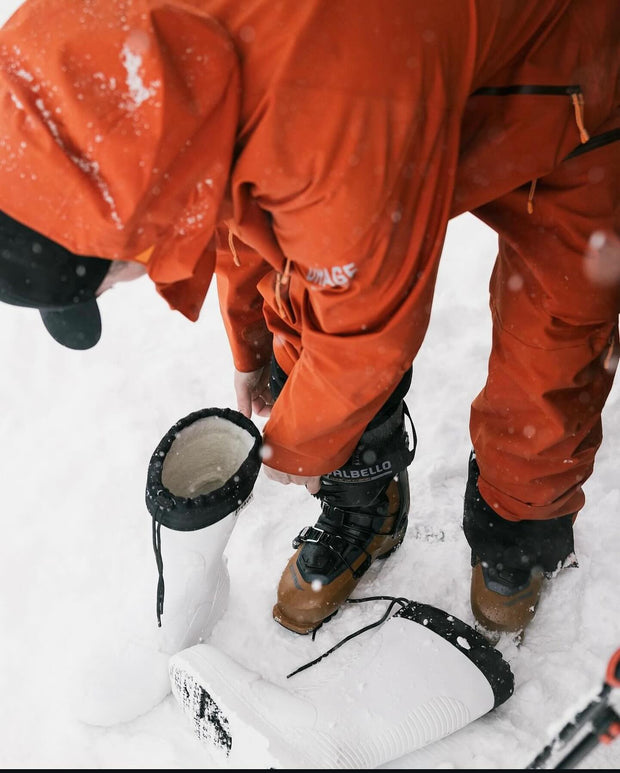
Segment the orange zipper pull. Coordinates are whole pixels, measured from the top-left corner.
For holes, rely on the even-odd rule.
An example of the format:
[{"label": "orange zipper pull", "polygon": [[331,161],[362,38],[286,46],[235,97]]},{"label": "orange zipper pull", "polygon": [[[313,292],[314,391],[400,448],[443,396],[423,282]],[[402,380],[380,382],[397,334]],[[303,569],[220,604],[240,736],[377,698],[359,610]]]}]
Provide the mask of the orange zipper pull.
[{"label": "orange zipper pull", "polygon": [[228,236],[228,242],[233,258],[234,263],[238,268],[241,264],[234,244],[234,237],[233,233],[231,229],[229,229]]},{"label": "orange zipper pull", "polygon": [[527,204],[527,208],[528,214],[532,214],[534,209],[533,204],[533,200],[536,186],[537,182],[537,178],[531,181]]},{"label": "orange zipper pull", "polygon": [[582,143],[587,142],[590,138],[584,124],[584,98],[582,92],[571,92],[571,98],[575,113],[575,118],[580,135],[580,139]]}]

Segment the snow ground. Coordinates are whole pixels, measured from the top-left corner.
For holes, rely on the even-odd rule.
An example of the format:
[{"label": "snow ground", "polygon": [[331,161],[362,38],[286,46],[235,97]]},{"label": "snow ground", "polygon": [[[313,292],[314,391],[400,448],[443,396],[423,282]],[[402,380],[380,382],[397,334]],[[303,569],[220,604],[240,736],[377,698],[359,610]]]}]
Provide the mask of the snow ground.
[{"label": "snow ground", "polygon": [[[37,313],[0,304],[0,403],[3,538],[0,542],[0,693],[0,766],[6,768],[216,768],[171,695],[139,719],[105,728],[87,726],[76,718],[72,702],[76,656],[89,626],[131,600],[155,618],[155,565],[144,495],[148,459],[160,439],[178,418],[205,406],[234,407],[232,364],[212,291],[199,322],[194,325],[170,310],[145,279],[107,293],[101,301],[104,331],[100,345],[88,352],[66,351],[46,335]],[[467,467],[469,404],[483,384],[490,341],[487,283],[495,252],[495,235],[467,214],[450,223],[429,332],[415,365],[413,385],[407,400],[418,433],[418,452],[410,471],[413,501],[409,529],[403,546],[384,564],[372,567],[355,595],[397,594],[440,607],[471,624],[468,551],[460,526]],[[558,730],[601,688],[608,659],[620,645],[620,530],[616,527],[620,502],[620,391],[617,383],[604,410],[605,437],[574,534],[580,567],[562,572],[545,590],[538,614],[519,650],[508,640],[498,645],[515,676],[515,693],[504,705],[456,733],[438,752],[435,768],[519,769],[526,766]],[[231,581],[229,604],[209,641],[246,666],[273,680],[315,657],[351,631],[377,617],[377,608],[347,607],[312,639],[291,634],[272,622],[271,609],[279,576],[291,551],[290,543],[301,527],[316,521],[316,504],[301,488],[280,486],[259,475],[252,501],[240,514],[226,551]],[[582,765],[591,769],[620,768],[620,743],[597,747]],[[97,644],[111,650],[124,644],[112,630],[102,629]],[[384,765],[391,769],[419,767],[412,755]],[[19,4],[13,0],[0,0],[0,22]],[[135,691],[148,691],[150,685],[137,679]]]},{"label": "snow ground", "polygon": [[[215,766],[171,696],[138,720],[103,729],[82,725],[71,711],[73,665],[87,620],[104,619],[129,598],[141,604],[155,625],[155,565],[144,493],[148,460],[159,440],[176,420],[203,406],[234,407],[231,361],[212,293],[199,322],[192,324],[170,310],[143,280],[110,291],[101,301],[105,332],[99,345],[86,353],[66,351],[46,335],[36,312],[1,305],[3,378],[0,382],[2,417],[3,538],[0,549],[1,681],[2,686],[0,763],[3,767],[186,768]],[[490,332],[485,289],[494,254],[495,236],[467,214],[450,224],[430,329],[414,369],[414,383],[407,399],[418,434],[418,452],[410,470],[413,499],[410,527],[402,547],[384,564],[373,566],[355,595],[393,594],[438,606],[470,624],[468,550],[460,528],[468,451],[468,405],[484,380]],[[606,431],[594,476],[586,486],[588,501],[574,528],[580,568],[563,571],[546,589],[538,613],[520,649],[507,641],[497,645],[514,672],[516,692],[504,705],[455,734],[439,767],[505,769],[525,767],[553,735],[602,685],[606,664],[619,645],[618,605],[620,534],[616,527],[620,490],[617,473],[619,394],[616,384],[605,409]],[[276,585],[298,530],[316,519],[316,504],[301,488],[280,486],[259,475],[252,500],[240,514],[226,550],[231,581],[230,603],[209,641],[263,676],[274,679],[320,654],[353,630],[377,617],[377,608],[347,607],[312,639],[287,632],[271,620]],[[620,745],[599,746],[587,759],[587,767],[615,769],[620,762]],[[98,645],[119,646],[112,631],[103,631]],[[414,767],[405,757],[385,765],[389,769]],[[136,691],[149,688],[137,681]]]}]

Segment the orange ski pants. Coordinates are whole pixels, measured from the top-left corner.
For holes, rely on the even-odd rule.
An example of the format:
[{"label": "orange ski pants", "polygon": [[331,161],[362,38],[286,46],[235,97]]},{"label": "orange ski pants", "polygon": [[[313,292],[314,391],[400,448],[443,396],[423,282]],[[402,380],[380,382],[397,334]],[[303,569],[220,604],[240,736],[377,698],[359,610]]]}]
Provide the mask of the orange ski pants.
[{"label": "orange ski pants", "polygon": [[564,160],[553,172],[537,181],[530,214],[527,205],[532,193],[530,186],[519,188],[473,212],[499,234],[499,251],[490,282],[490,304],[494,328],[486,384],[471,406],[470,434],[480,470],[479,489],[486,502],[504,518],[514,521],[526,519],[542,520],[579,512],[584,503],[583,484],[593,472],[595,455],[602,441],[602,411],[613,382],[619,356],[618,317],[620,310],[620,254],[602,264],[590,258],[589,239],[596,230],[619,234],[620,134],[618,119],[600,130],[590,143]]}]

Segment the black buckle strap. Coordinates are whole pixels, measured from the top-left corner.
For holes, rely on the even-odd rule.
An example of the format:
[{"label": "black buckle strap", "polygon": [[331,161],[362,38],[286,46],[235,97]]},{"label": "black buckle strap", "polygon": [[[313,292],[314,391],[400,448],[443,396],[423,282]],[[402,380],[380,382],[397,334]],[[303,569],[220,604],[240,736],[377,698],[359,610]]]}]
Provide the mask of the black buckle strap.
[{"label": "black buckle strap", "polygon": [[341,540],[343,539],[337,535],[334,535],[314,526],[305,526],[299,533],[292,543],[293,548],[297,549],[303,543],[309,543],[324,544],[328,546],[330,541]]},{"label": "black buckle strap", "polygon": [[[336,525],[340,532],[330,532],[317,526],[305,526],[293,541],[293,545],[295,549],[305,542],[320,544],[339,551],[348,546],[364,551],[367,543],[375,536],[385,536],[383,532],[374,530],[372,526],[372,519],[378,516],[367,516],[370,520],[369,526],[365,527],[353,522],[343,521]],[[352,513],[344,513],[348,517]],[[366,514],[358,514],[364,516]]]},{"label": "black buckle strap", "polygon": [[[386,519],[393,516],[388,512],[384,515],[373,513],[366,513],[356,509],[339,507],[323,501],[323,512],[321,516],[325,521],[329,521],[331,526],[338,529],[351,529],[361,532],[360,537],[369,538],[375,535],[382,534],[382,532],[375,530],[384,524]],[[356,538],[352,536],[354,543]],[[352,541],[347,538],[347,541]]]},{"label": "black buckle strap", "polygon": [[[314,526],[306,526],[300,532],[297,537],[293,540],[292,545],[294,549],[298,548],[304,543],[309,543],[320,544],[336,554],[345,566],[347,566],[356,578],[362,575],[370,565],[371,561],[371,557],[364,548],[346,537],[328,532]],[[359,568],[355,570],[343,555],[343,550],[348,546],[356,547],[368,556]]]}]

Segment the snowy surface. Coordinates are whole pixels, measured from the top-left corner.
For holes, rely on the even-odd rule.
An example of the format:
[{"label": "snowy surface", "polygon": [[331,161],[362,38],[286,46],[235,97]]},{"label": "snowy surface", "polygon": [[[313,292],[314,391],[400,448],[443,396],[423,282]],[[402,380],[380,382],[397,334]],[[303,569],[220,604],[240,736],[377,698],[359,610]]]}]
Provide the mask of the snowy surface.
[{"label": "snowy surface", "polygon": [[[2,432],[3,537],[0,543],[0,664],[0,764],[4,767],[178,768],[215,767],[171,695],[140,719],[103,729],[81,724],[73,714],[74,664],[91,620],[105,619],[129,598],[143,608],[146,625],[155,626],[156,572],[144,495],[148,459],[173,422],[200,407],[234,407],[231,360],[212,293],[198,323],[193,324],[168,309],[145,279],[110,290],[101,300],[105,331],[99,345],[86,353],[64,350],[46,334],[36,312],[0,305]],[[408,400],[419,438],[418,454],[410,469],[413,499],[410,527],[402,547],[382,567],[373,566],[355,595],[391,594],[433,604],[470,623],[468,550],[460,528],[468,451],[468,406],[484,379],[489,341],[486,284],[494,254],[495,236],[468,215],[450,223],[430,330],[414,369],[414,384]],[[510,641],[498,644],[515,675],[516,692],[503,706],[455,734],[437,766],[459,768],[522,768],[601,686],[607,661],[620,645],[618,590],[620,584],[619,477],[618,390],[616,386],[605,409],[607,430],[594,477],[587,484],[588,502],[574,529],[580,568],[565,571],[547,586],[537,615],[518,651]],[[321,654],[343,636],[378,617],[382,608],[347,607],[312,639],[287,632],[271,620],[276,585],[298,530],[316,519],[316,504],[301,488],[276,484],[259,475],[252,500],[240,513],[226,550],[232,588],[227,609],[209,641],[259,674],[274,679]],[[598,748],[587,757],[587,767],[614,769],[620,765],[620,743]],[[98,628],[99,646],[122,647],[114,631]],[[406,758],[388,764],[389,768],[410,768],[413,764]],[[147,693],[152,685],[137,680],[134,691]],[[164,560],[170,542],[163,533]]]},{"label": "snowy surface", "polygon": [[[101,300],[104,331],[100,345],[87,352],[66,351],[46,334],[37,312],[0,304],[0,361],[2,532],[0,543],[0,766],[4,768],[218,768],[170,694],[139,719],[99,728],[80,722],[75,711],[76,667],[87,645],[114,653],[125,645],[124,632],[102,624],[122,607],[141,609],[145,626],[155,628],[156,570],[144,493],[148,461],[159,440],[178,419],[204,406],[235,407],[230,356],[212,289],[197,324],[172,312],[145,279],[110,290]],[[487,285],[495,251],[495,235],[467,214],[450,223],[429,331],[414,368],[413,386],[407,399],[418,435],[418,453],[410,469],[413,502],[408,533],[402,547],[381,567],[374,565],[355,591],[357,596],[389,594],[435,605],[473,625],[469,602],[469,552],[460,527],[467,469],[469,404],[484,383],[490,338]],[[503,639],[498,645],[515,676],[515,693],[504,705],[450,737],[430,766],[441,768],[519,769],[527,766],[550,739],[601,688],[608,659],[620,646],[620,476],[620,385],[616,384],[604,412],[604,439],[593,478],[586,485],[587,504],[576,522],[575,537],[579,568],[567,570],[546,586],[537,615],[520,649]],[[350,605],[319,631],[315,640],[290,633],[273,622],[271,612],[278,580],[299,529],[316,521],[317,504],[301,487],[284,487],[259,475],[250,504],[240,513],[226,549],[231,584],[228,605],[208,642],[266,678],[275,680],[325,651],[348,633],[379,617],[384,606]],[[619,769],[620,741],[596,748],[581,765],[585,768]],[[424,767],[412,755],[386,764],[391,769]],[[136,674],[133,694],[148,695],[154,683]],[[18,3],[0,0],[0,23]],[[174,590],[170,591],[168,615],[174,613]],[[167,534],[163,533],[163,553],[166,560]]]}]

